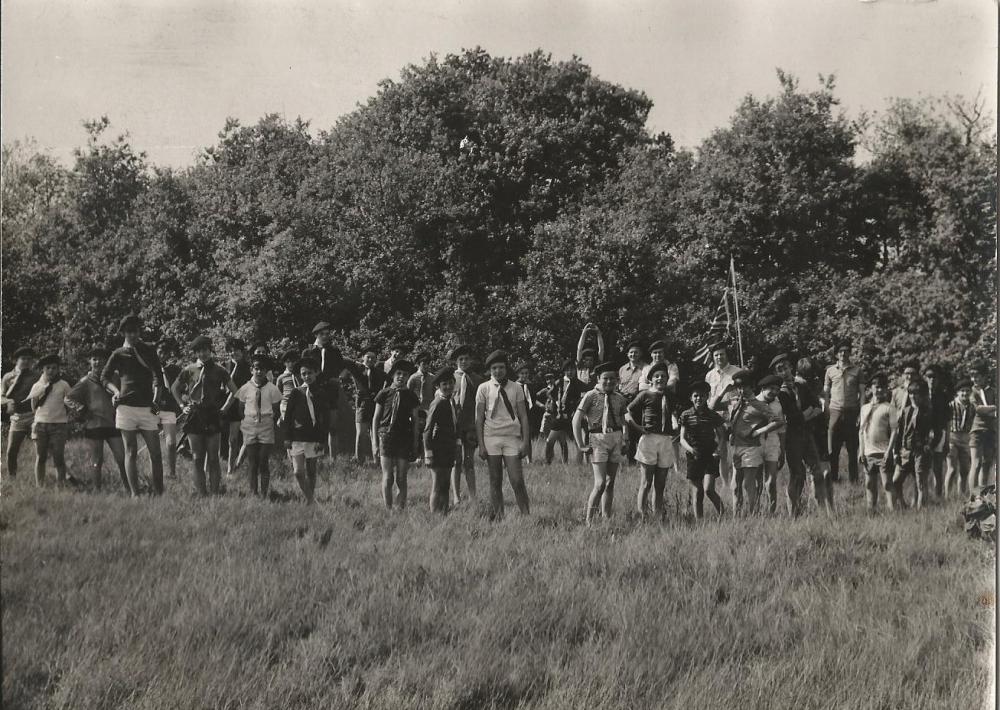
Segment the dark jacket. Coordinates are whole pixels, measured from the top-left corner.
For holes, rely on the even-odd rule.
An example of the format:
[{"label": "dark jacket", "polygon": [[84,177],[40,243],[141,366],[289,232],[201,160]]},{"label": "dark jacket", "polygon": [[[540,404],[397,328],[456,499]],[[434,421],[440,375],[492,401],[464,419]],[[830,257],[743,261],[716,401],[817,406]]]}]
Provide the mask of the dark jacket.
[{"label": "dark jacket", "polygon": [[282,421],[282,429],[287,441],[297,441],[322,443],[326,441],[329,428],[329,420],[333,406],[325,389],[314,386],[311,391],[315,420],[310,416],[305,385],[292,390],[289,394],[286,408]]}]

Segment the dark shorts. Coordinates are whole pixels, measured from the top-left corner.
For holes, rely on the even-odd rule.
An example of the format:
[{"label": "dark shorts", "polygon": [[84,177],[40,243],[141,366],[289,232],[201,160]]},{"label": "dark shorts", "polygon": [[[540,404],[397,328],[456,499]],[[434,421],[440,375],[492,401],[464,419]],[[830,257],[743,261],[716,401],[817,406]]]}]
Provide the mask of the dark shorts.
[{"label": "dark shorts", "polygon": [[379,432],[379,455],[385,457],[396,459],[412,460],[414,458],[412,446],[412,436],[408,435],[391,432],[383,433]]},{"label": "dark shorts", "polygon": [[991,430],[978,430],[970,432],[969,441],[969,447],[991,452],[995,450],[996,441],[995,440],[995,433]]},{"label": "dark shorts", "polygon": [[100,440],[102,441],[117,438],[121,436],[121,432],[115,427],[112,426],[108,427],[99,427],[89,428],[84,430],[84,438],[91,440]]},{"label": "dark shorts", "polygon": [[478,437],[476,431],[471,429],[469,430],[463,430],[458,432],[459,442],[465,446],[463,447],[474,449],[478,447]]},{"label": "dark shorts", "polygon": [[549,423],[549,427],[550,431],[559,431],[572,432],[572,424],[571,420],[567,419],[552,417]]},{"label": "dark shorts", "polygon": [[185,434],[197,436],[210,436],[221,433],[223,426],[222,417],[217,408],[213,407],[192,406],[186,418],[182,418],[182,429]]},{"label": "dark shorts", "polygon": [[432,455],[432,468],[446,468],[450,469],[454,467],[457,460],[456,451],[458,444],[457,439],[451,447],[445,443],[432,447],[430,451]]},{"label": "dark shorts", "polygon": [[373,400],[367,399],[356,402],[355,407],[355,422],[371,424],[374,414],[375,405]]},{"label": "dark shorts", "polygon": [[48,423],[35,421],[32,428],[31,438],[36,441],[40,438],[44,438],[50,446],[57,447],[64,446],[68,437],[69,429],[68,423]]},{"label": "dark shorts", "polygon": [[690,453],[686,453],[686,460],[687,466],[686,475],[689,480],[696,483],[701,483],[705,475],[715,477],[719,477],[719,459],[711,455],[692,456]]}]

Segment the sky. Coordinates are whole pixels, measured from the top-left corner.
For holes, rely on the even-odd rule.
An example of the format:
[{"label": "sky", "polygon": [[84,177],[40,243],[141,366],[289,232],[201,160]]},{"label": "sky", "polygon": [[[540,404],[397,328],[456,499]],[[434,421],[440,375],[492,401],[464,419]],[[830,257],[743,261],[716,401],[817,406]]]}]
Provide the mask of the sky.
[{"label": "sky", "polygon": [[603,79],[644,91],[655,102],[647,126],[670,133],[678,145],[692,147],[727,122],[744,95],[777,93],[776,66],[799,77],[803,90],[817,86],[817,74],[836,74],[838,95],[849,115],[884,108],[887,97],[981,93],[994,116],[997,103],[997,0],[555,0],[323,0],[176,0],[171,2],[108,0],[1,0],[0,9],[2,79],[0,98],[3,143],[30,137],[59,160],[69,160],[72,149],[86,142],[81,121],[104,115],[157,165],[191,165],[200,149],[213,144],[229,115],[248,125],[268,113],[309,120],[316,131],[326,129],[376,92],[381,78],[397,78],[404,65],[478,46],[496,56],[520,56],[541,47],[557,60],[579,55]]}]

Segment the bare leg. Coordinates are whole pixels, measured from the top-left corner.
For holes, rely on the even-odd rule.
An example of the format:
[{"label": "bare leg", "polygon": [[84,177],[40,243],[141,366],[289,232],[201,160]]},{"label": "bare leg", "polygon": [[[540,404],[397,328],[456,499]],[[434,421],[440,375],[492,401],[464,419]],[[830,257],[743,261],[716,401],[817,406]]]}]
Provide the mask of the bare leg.
[{"label": "bare leg", "polygon": [[315,500],[315,495],[318,467],[318,458],[306,459],[306,477],[309,489],[308,498],[308,503],[312,504]]},{"label": "bare leg", "polygon": [[61,484],[66,483],[67,475],[65,457],[65,448],[66,438],[63,434],[55,441],[50,443],[50,450],[53,458],[53,462],[57,472],[57,481]]},{"label": "bare leg", "polygon": [[704,502],[705,492],[702,486],[701,482],[697,482],[689,480],[689,482],[692,488],[692,501],[695,514],[695,518],[699,520],[703,518],[704,512]]},{"label": "bare leg", "polygon": [[637,497],[637,509],[639,514],[645,517],[648,511],[648,499],[650,491],[652,487],[656,472],[655,465],[644,464],[640,464],[643,478],[641,479]]},{"label": "bare leg", "polygon": [[394,459],[388,456],[382,455],[380,459],[382,474],[381,488],[383,501],[386,509],[392,510],[393,505],[393,490],[395,482],[394,471]]},{"label": "bare leg", "polygon": [[592,464],[594,480],[594,484],[587,501],[587,506],[585,515],[586,523],[590,525],[594,517],[598,514],[601,500],[604,494],[607,484],[607,463],[596,463]]},{"label": "bare leg", "polygon": [[176,478],[177,444],[177,423],[162,423],[163,441],[163,449],[166,454],[166,475],[170,478]]},{"label": "bare leg", "polygon": [[864,475],[867,507],[869,512],[875,512],[877,505],[879,488],[882,483],[879,473],[881,466],[879,461],[870,460],[866,460],[864,467]]},{"label": "bare leg", "polygon": [[160,446],[159,432],[156,430],[141,430],[140,433],[145,442],[151,463],[151,473],[153,493],[158,495],[164,493],[163,476],[163,467]]},{"label": "bare leg", "polygon": [[208,437],[201,435],[189,434],[187,437],[191,447],[193,463],[193,480],[195,489],[197,493],[203,496],[207,495],[206,478],[207,441]]},{"label": "bare leg", "polygon": [[102,474],[104,452],[104,442],[100,439],[86,439],[86,445],[91,472],[90,478],[96,489],[101,490],[103,481]]},{"label": "bare leg", "polygon": [[124,488],[128,490],[129,486],[125,468],[125,454],[123,441],[121,437],[117,436],[105,440],[111,450]]},{"label": "bare leg", "polygon": [[669,469],[656,467],[653,484],[654,489],[653,504],[653,509],[654,515],[662,520],[666,518],[666,512],[664,502],[664,494],[665,486]]},{"label": "bare leg", "polygon": [[128,487],[132,497],[137,497],[139,493],[138,472],[137,465],[138,443],[137,445],[138,433],[134,430],[122,431],[122,436],[124,445],[126,474],[128,482]]},{"label": "bare leg", "polygon": [[394,464],[396,472],[395,480],[398,493],[396,500],[397,506],[400,510],[405,509],[407,500],[407,479],[409,463],[406,459],[394,459]]},{"label": "bare leg", "polygon": [[29,431],[15,431],[13,427],[9,430],[6,456],[7,472],[11,477],[16,477],[17,471],[19,453],[24,442],[30,433]]},{"label": "bare leg", "polygon": [[44,485],[46,472],[46,466],[49,450],[49,435],[43,432],[36,432],[34,440],[36,453],[35,466],[35,474],[36,484],[40,486]]},{"label": "bare leg", "polygon": [[255,443],[249,444],[244,443],[244,447],[248,464],[248,476],[251,493],[256,496],[259,492],[260,460],[260,444]]},{"label": "bare leg", "polygon": [[[521,514],[524,515],[529,515],[529,500],[523,477],[522,464],[521,460],[519,456],[503,456],[503,463],[506,468],[508,478],[514,494],[515,500]],[[501,502],[502,500],[502,490],[501,492]]]},{"label": "bare leg", "polygon": [[222,434],[219,432],[204,437],[205,441],[205,467],[207,471],[208,483],[208,492],[211,494],[218,494],[221,489],[221,474],[220,445]]},{"label": "bare leg", "polygon": [[501,519],[504,515],[504,503],[502,491],[503,467],[503,456],[497,456],[489,455],[487,458],[488,470],[490,485],[490,497],[492,509],[496,519]]},{"label": "bare leg", "polygon": [[711,501],[717,512],[720,516],[724,513],[724,509],[721,498],[718,494],[715,488],[715,476],[707,475],[703,477],[702,487],[705,492],[706,497]]},{"label": "bare leg", "polygon": [[606,519],[611,517],[614,499],[614,490],[617,472],[620,464],[608,462],[607,467],[607,481],[601,501],[602,505],[602,516]]},{"label": "bare leg", "polygon": [[266,499],[269,494],[270,473],[269,468],[269,461],[273,444],[258,444],[259,450],[258,454],[259,464],[259,476],[260,494],[262,498]]},{"label": "bare leg", "polygon": [[779,467],[777,461],[765,461],[764,468],[764,473],[763,488],[767,495],[767,501],[768,511],[772,514],[776,513],[777,501],[777,482]]},{"label": "bare leg", "polygon": [[747,513],[754,516],[758,511],[759,498],[762,478],[762,472],[763,466],[758,466],[751,468],[743,469],[743,477],[747,506]]},{"label": "bare leg", "polygon": [[232,476],[237,466],[237,459],[240,453],[241,437],[240,421],[228,422],[228,443],[227,470],[227,476]]}]

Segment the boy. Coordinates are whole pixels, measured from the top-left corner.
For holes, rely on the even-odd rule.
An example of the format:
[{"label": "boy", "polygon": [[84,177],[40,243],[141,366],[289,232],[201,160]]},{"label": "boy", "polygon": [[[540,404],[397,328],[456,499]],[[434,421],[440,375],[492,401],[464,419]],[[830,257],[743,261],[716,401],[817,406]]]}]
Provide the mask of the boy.
[{"label": "boy", "polygon": [[283,396],[276,386],[267,380],[271,367],[269,360],[265,357],[256,356],[251,359],[251,379],[239,388],[233,396],[242,403],[244,416],[241,426],[242,437],[249,466],[250,489],[253,495],[259,495],[264,499],[268,498],[270,477],[269,466],[269,456],[275,441],[275,424]]},{"label": "boy", "polygon": [[837,362],[826,369],[824,381],[824,395],[828,405],[829,416],[828,427],[828,447],[830,454],[830,469],[829,480],[837,483],[839,479],[839,462],[841,449],[846,446],[848,454],[848,481],[855,484],[858,480],[857,460],[858,422],[864,384],[864,376],[860,367],[851,362],[852,343],[846,340],[837,344],[836,351]]},{"label": "boy", "polygon": [[300,359],[300,354],[296,350],[292,349],[282,354],[281,358],[284,369],[282,373],[278,375],[275,381],[275,385],[281,393],[284,401],[289,396],[292,390],[300,386],[301,384],[296,373],[298,363]]},{"label": "boy", "polygon": [[435,390],[435,396],[429,407],[423,433],[423,440],[425,463],[432,471],[433,481],[430,497],[430,511],[446,514],[449,508],[451,478],[451,471],[455,464],[457,447],[461,445],[458,434],[458,412],[452,397],[455,383],[454,368],[444,367],[435,374],[432,380]]},{"label": "boy", "polygon": [[[227,398],[228,405],[223,413],[228,437],[222,442],[222,447],[226,449],[227,465],[227,477],[233,477],[237,464],[237,460],[241,447],[241,425],[243,418],[242,406],[237,402]],[[246,346],[243,340],[237,338],[233,338],[226,341],[226,349],[229,357],[228,368],[230,377],[238,390],[249,380],[251,375],[249,363],[246,358]]]},{"label": "boy", "polygon": [[971,469],[970,436],[977,409],[971,400],[973,383],[967,377],[957,383],[954,398],[950,404],[949,431],[948,471],[945,483],[944,493],[947,498],[954,489],[955,476],[958,475],[957,488],[962,494],[971,493],[972,485],[969,475]]},{"label": "boy", "polygon": [[[785,465],[786,435],[785,413],[779,395],[783,381],[780,377],[772,374],[761,379],[757,385],[759,392],[757,399],[767,406],[773,416],[782,422],[778,428],[769,432],[763,439],[764,458],[763,473],[763,488],[758,477],[757,491],[766,490],[768,498],[768,510],[773,515],[777,510],[777,482],[778,472]],[[751,513],[757,513],[757,501],[752,501],[749,507]]]},{"label": "boy", "polygon": [[455,363],[455,385],[453,398],[458,414],[458,433],[461,444],[457,452],[457,459],[452,474],[452,503],[456,505],[461,501],[461,484],[463,470],[465,476],[470,498],[476,500],[475,450],[478,445],[475,414],[476,409],[475,400],[477,390],[482,381],[480,377],[470,371],[473,363],[473,353],[468,345],[460,345],[449,354],[449,359]]},{"label": "boy", "polygon": [[[383,390],[386,382],[386,372],[378,365],[376,352],[373,346],[368,345],[363,348],[361,364],[355,364],[353,368],[356,387],[355,394],[355,422],[356,428],[355,451],[355,461],[359,466],[363,464],[366,457],[368,445],[372,439],[372,424],[375,406],[373,397]],[[373,458],[376,453],[372,450]]]},{"label": "boy", "polygon": [[406,346],[401,343],[397,342],[389,345],[390,355],[388,359],[383,362],[383,369],[387,379],[391,377],[392,371],[396,363],[402,359],[408,349]]},{"label": "boy", "polygon": [[28,394],[34,417],[32,437],[35,443],[36,453],[35,473],[37,485],[43,486],[47,459],[50,452],[57,471],[57,482],[61,487],[67,480],[64,452],[68,431],[68,415],[64,400],[70,391],[70,386],[60,375],[60,359],[58,355],[50,354],[39,360],[41,375]]},{"label": "boy", "polygon": [[284,427],[286,449],[292,462],[294,474],[308,504],[314,504],[318,459],[322,453],[329,426],[327,420],[331,411],[327,390],[317,385],[317,378],[320,371],[320,362],[307,357],[300,362],[299,369],[302,385],[292,390],[283,404],[281,420]]},{"label": "boy", "polygon": [[[581,400],[573,419],[574,436],[579,449],[590,455],[594,478],[594,485],[587,502],[586,522],[589,526],[599,510],[602,518],[609,518],[612,510],[616,475],[627,447],[625,436],[625,411],[627,404],[625,397],[617,391],[617,368],[609,361],[595,367],[594,374],[597,378],[597,386],[585,394]],[[589,433],[589,441],[584,437]]]},{"label": "boy", "polygon": [[154,348],[140,339],[141,321],[136,314],[128,314],[119,322],[119,331],[124,339],[123,346],[113,352],[105,365],[101,375],[102,384],[112,393],[112,401],[116,408],[116,426],[122,433],[126,458],[125,462],[131,495],[136,498],[139,494],[138,464],[138,436],[142,437],[151,460],[152,488],[154,494],[163,494],[163,470],[159,436],[160,419],[157,405],[162,399],[164,386],[161,364]]},{"label": "boy", "polygon": [[605,354],[605,346],[602,332],[598,326],[588,322],[583,329],[577,347],[577,376],[587,389],[592,388],[596,381],[596,374],[593,369],[596,362],[604,361]]},{"label": "boy", "polygon": [[646,517],[648,499],[651,485],[653,489],[653,513],[661,519],[665,517],[663,495],[669,468],[674,465],[672,439],[673,435],[672,404],[667,388],[669,373],[667,364],[661,360],[650,367],[647,376],[649,387],[641,391],[627,407],[626,422],[641,435],[637,445],[636,460],[642,467],[643,477],[638,493],[637,506],[640,515]]},{"label": "boy", "polygon": [[[226,391],[235,394],[238,390],[228,370],[214,360],[212,342],[207,336],[199,335],[192,340],[189,347],[196,360],[181,370],[171,388],[173,396],[182,406],[183,429],[191,446],[194,469],[194,483],[196,492],[202,496],[221,493],[221,480],[220,445],[223,432],[226,426],[223,421],[224,403],[222,393]],[[208,475],[208,484],[206,487],[206,468]]]},{"label": "boy", "polygon": [[409,465],[416,455],[420,436],[419,401],[416,395],[405,386],[414,368],[410,362],[397,358],[390,368],[388,373],[391,384],[376,395],[374,402],[372,441],[373,455],[379,459],[382,470],[382,495],[385,506],[390,511],[393,507],[393,485],[398,489],[396,502],[400,510],[405,508],[407,500],[407,475]]},{"label": "boy", "polygon": [[913,382],[919,380],[921,371],[919,362],[915,360],[911,360],[904,363],[900,374],[899,385],[892,392],[890,405],[891,404],[893,411],[893,428],[896,425],[899,415],[908,402],[908,386]]},{"label": "boy", "polygon": [[[711,386],[707,402],[708,408],[719,413],[728,412],[731,403],[738,395],[732,381],[732,376],[741,369],[730,362],[728,355],[728,348],[726,342],[718,342],[712,346],[711,353],[713,360],[713,366],[705,376],[705,382]],[[728,485],[732,485],[733,473],[727,437],[723,431],[720,435],[718,446],[722,478]]]},{"label": "boy", "polygon": [[523,478],[521,460],[526,456],[530,442],[530,433],[526,405],[522,389],[507,378],[508,358],[504,351],[495,351],[485,360],[485,365],[490,374],[490,379],[478,386],[476,393],[476,431],[481,458],[487,461],[489,472],[492,509],[497,520],[504,516],[504,505],[502,489],[503,471],[505,467],[521,515],[529,515],[529,500]]},{"label": "boy", "polygon": [[943,499],[948,445],[949,422],[952,396],[945,382],[944,373],[940,367],[934,364],[929,364],[924,371],[924,379],[928,387],[928,404],[933,416],[935,430],[943,433],[931,455],[934,480],[935,498]]},{"label": "boy", "polygon": [[177,347],[175,342],[168,338],[162,338],[157,344],[157,355],[161,364],[161,372],[165,386],[163,395],[159,407],[160,426],[163,434],[163,450],[166,455],[166,475],[172,479],[176,478],[176,470],[178,435],[177,416],[181,409],[180,404],[174,398],[170,389],[180,372],[180,367],[171,361],[177,354]]},{"label": "boy", "polygon": [[901,485],[893,483],[892,470],[890,465],[889,446],[892,434],[893,407],[891,403],[887,375],[877,373],[869,382],[871,400],[861,407],[859,435],[859,461],[865,476],[866,499],[869,512],[875,512],[880,485],[886,492],[887,508],[891,511],[901,506],[902,494]]},{"label": "boy", "polygon": [[685,450],[687,462],[686,475],[692,487],[695,515],[696,519],[702,519],[704,515],[704,497],[708,497],[720,518],[724,515],[724,508],[720,497],[715,489],[715,480],[719,475],[719,463],[718,442],[721,432],[724,428],[724,421],[718,413],[709,408],[708,403],[712,387],[708,382],[703,381],[693,384],[690,391],[691,408],[684,411],[680,417],[680,445]]},{"label": "boy", "polygon": [[755,399],[751,372],[741,369],[731,377],[740,395],[732,402],[728,415],[731,447],[735,472],[734,483],[734,505],[736,514],[742,511],[744,498],[750,502],[752,508],[758,496],[757,488],[758,472],[764,463],[764,449],[762,443],[763,436],[779,428],[783,422],[764,404]]},{"label": "boy", "polygon": [[642,375],[639,385],[640,391],[650,388],[650,375],[652,367],[658,364],[663,363],[668,369],[668,377],[666,387],[670,392],[674,392],[680,379],[678,366],[674,363],[670,362],[666,359],[667,345],[665,341],[661,340],[656,340],[650,346],[650,363],[643,368]]},{"label": "boy", "polygon": [[[336,431],[337,415],[335,411],[340,401],[341,390],[339,382],[341,375],[347,370],[352,376],[356,374],[357,364],[348,364],[344,359],[340,350],[332,345],[331,327],[329,323],[322,321],[315,325],[312,331],[314,342],[302,352],[301,356],[316,360],[320,367],[315,388],[326,388],[329,401],[333,407],[327,420],[330,428],[328,432],[326,442],[327,454],[331,460],[335,459],[338,449]],[[372,395],[381,389],[381,384],[378,389],[372,390]],[[355,457],[358,454],[356,445]],[[298,372],[296,367],[292,372]]]},{"label": "boy", "polygon": [[977,408],[970,435],[971,477],[970,485],[981,487],[989,484],[996,457],[996,393],[990,378],[990,369],[986,362],[981,362],[971,372],[973,382],[972,399]]},{"label": "boy", "polygon": [[36,354],[30,347],[20,347],[14,352],[15,366],[13,370],[5,374],[0,382],[0,402],[4,409],[5,418],[9,418],[10,423],[8,437],[6,457],[7,473],[13,478],[17,476],[18,458],[23,441],[32,433],[33,415],[28,395],[38,378],[38,373],[31,368]]},{"label": "boy", "polygon": [[[545,444],[545,458],[547,466],[553,462],[555,444],[559,442],[563,463],[568,463],[568,442],[572,435],[572,425],[571,418],[585,392],[583,385],[577,376],[576,362],[568,358],[563,364],[563,377],[557,381],[547,397],[546,412],[549,416],[548,424],[549,432]],[[578,455],[582,460],[582,452]]]},{"label": "boy", "polygon": [[553,372],[546,372],[544,376],[546,386],[542,388],[535,393],[535,399],[542,411],[539,427],[539,434],[543,437],[547,437],[550,432],[551,420],[551,415],[548,409],[548,402],[551,394],[555,386],[558,375]]},{"label": "boy", "polygon": [[[541,412],[543,411],[543,407],[536,400],[535,396],[532,391],[531,381],[531,370],[527,363],[520,363],[516,368],[517,380],[517,384],[522,389],[525,399],[529,422],[529,429],[532,445],[540,427]],[[530,464],[532,461],[532,446],[529,444],[528,453],[525,460]]]},{"label": "boy", "polygon": [[[644,349],[641,343],[637,341],[631,341],[627,346],[627,362],[619,370],[619,391],[629,403],[639,392],[645,366]],[[629,463],[634,463],[634,459],[638,438],[635,432],[631,427],[626,427],[626,433],[628,448],[627,458]]]},{"label": "boy", "polygon": [[67,407],[83,412],[83,427],[92,473],[91,477],[97,490],[102,487],[102,475],[105,442],[111,450],[125,490],[129,489],[128,480],[125,469],[125,459],[124,446],[120,433],[115,426],[115,411],[110,394],[102,384],[100,374],[109,354],[105,348],[95,347],[90,350],[88,358],[89,372],[70,390],[65,399]]},{"label": "boy", "polygon": [[933,451],[944,433],[934,430],[935,423],[934,416],[929,407],[926,383],[920,380],[909,383],[908,390],[909,400],[900,414],[888,448],[892,458],[890,465],[896,464],[893,482],[900,489],[907,476],[914,475],[916,485],[916,497],[915,506],[918,510],[922,508],[925,501],[927,490],[927,480],[931,470]]},{"label": "boy", "polygon": [[436,388],[433,383],[433,373],[427,372],[431,362],[430,352],[420,351],[415,358],[416,371],[408,378],[406,386],[417,397],[419,404],[418,414],[420,430],[423,431],[426,422],[427,412],[435,397]]}]

